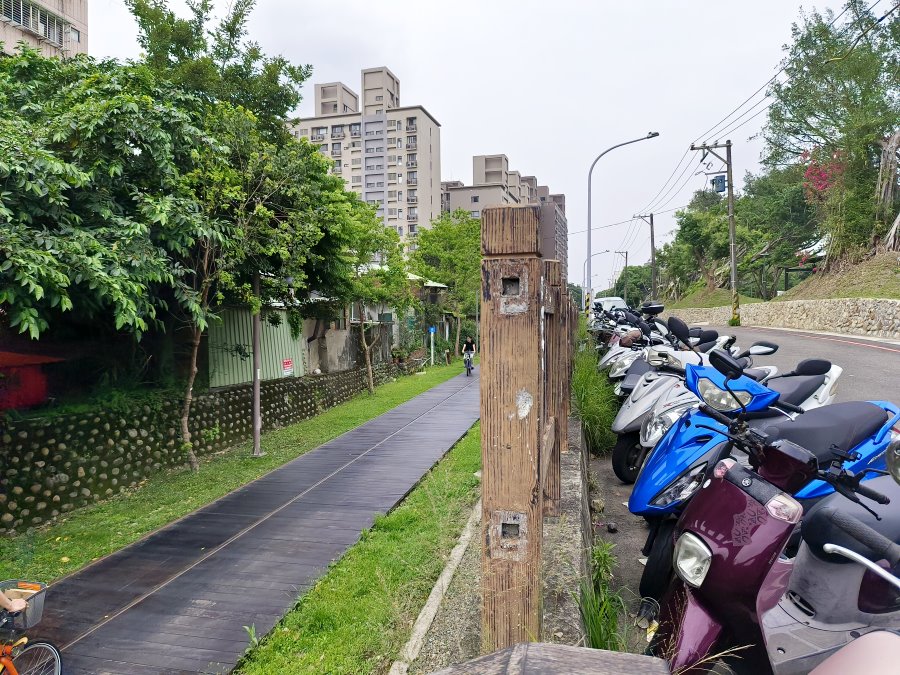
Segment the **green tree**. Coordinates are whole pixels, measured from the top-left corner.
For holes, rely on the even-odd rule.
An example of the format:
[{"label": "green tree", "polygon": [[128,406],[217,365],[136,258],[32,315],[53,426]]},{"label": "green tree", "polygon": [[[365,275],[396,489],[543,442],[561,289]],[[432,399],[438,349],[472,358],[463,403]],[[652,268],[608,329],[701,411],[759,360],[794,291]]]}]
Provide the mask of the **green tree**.
[{"label": "green tree", "polygon": [[419,233],[418,246],[411,259],[412,269],[419,275],[446,285],[448,289],[444,295],[444,306],[456,319],[455,355],[459,357],[461,323],[465,316],[474,312],[481,286],[481,222],[463,209],[449,213],[445,213],[432,222],[432,227]]},{"label": "green tree", "polygon": [[158,312],[164,306],[158,288],[179,289],[184,270],[172,264],[172,256],[190,245],[197,232],[206,226],[183,174],[198,163],[201,149],[210,149],[212,140],[199,129],[197,101],[157,81],[146,68],[85,59],[59,60],[45,58],[25,47],[19,54],[0,60],[0,304],[11,327],[36,339],[66,312],[98,325],[131,332],[137,337],[158,323]]},{"label": "green tree", "polygon": [[301,101],[301,87],[311,74],[311,66],[295,66],[281,56],[266,56],[257,43],[247,39],[247,22],[256,4],[256,0],[236,0],[229,4],[226,14],[217,25],[212,26],[212,0],[187,0],[190,18],[180,18],[169,8],[167,0],[124,0],[139,24],[139,38],[146,64],[160,76],[211,102],[227,102],[237,107],[243,107],[256,115],[260,128],[272,139],[283,140],[289,135],[284,122]]},{"label": "green tree", "polygon": [[353,205],[355,215],[349,229],[347,259],[352,268],[348,292],[356,307],[360,340],[365,362],[369,393],[375,393],[371,350],[378,344],[381,337],[379,333],[370,340],[367,333],[372,324],[367,318],[367,307],[380,312],[390,308],[402,317],[412,302],[412,296],[408,274],[408,267],[398,235],[392,228],[386,228],[372,207],[357,200]]},{"label": "green tree", "polygon": [[815,212],[805,199],[803,182],[804,169],[799,163],[783,168],[777,168],[758,175],[747,174],[742,196],[735,202],[736,219],[742,230],[748,233],[750,242],[745,253],[739,263],[740,277],[752,279],[752,296],[768,299],[774,296],[781,268],[796,265],[798,252],[813,245],[821,237],[815,222]]},{"label": "green tree", "polygon": [[846,23],[832,25],[832,12],[802,14],[800,22],[792,26],[792,43],[785,48],[784,77],[771,85],[768,94],[774,99],[763,134],[766,141],[766,162],[770,167],[802,162],[807,166],[807,183],[816,206],[818,222],[827,236],[831,261],[872,243],[884,233],[892,213],[896,212],[897,149],[900,144],[900,16],[895,6],[885,14],[881,23],[861,0],[849,0]]},{"label": "green tree", "polygon": [[650,297],[651,285],[651,271],[650,264],[639,266],[628,266],[621,271],[609,295],[626,298],[626,289],[628,301],[631,306],[636,306]]}]

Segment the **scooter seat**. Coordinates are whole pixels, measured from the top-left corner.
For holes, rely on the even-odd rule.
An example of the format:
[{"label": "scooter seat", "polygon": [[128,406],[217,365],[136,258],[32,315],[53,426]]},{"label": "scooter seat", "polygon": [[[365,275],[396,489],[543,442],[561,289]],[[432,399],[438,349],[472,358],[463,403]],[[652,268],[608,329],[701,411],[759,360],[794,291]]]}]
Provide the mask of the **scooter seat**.
[{"label": "scooter seat", "polygon": [[812,553],[821,559],[837,563],[850,563],[846,558],[825,553],[823,547],[827,542],[844,547],[878,563],[879,556],[838,527],[831,520],[832,510],[838,510],[849,515],[875,530],[895,543],[900,543],[900,509],[895,508],[895,504],[900,503],[900,486],[889,476],[881,476],[865,482],[866,486],[888,497],[892,501],[889,506],[881,506],[865,498],[861,499],[883,519],[878,520],[859,505],[851,502],[838,493],[833,493],[822,499],[810,509],[801,524],[801,535]]},{"label": "scooter seat", "polygon": [[844,452],[848,452],[878,431],[888,419],[888,413],[878,406],[871,403],[855,401],[835,404],[807,411],[792,420],[786,419],[765,427],[764,432],[772,439],[782,439],[789,440],[805,448],[814,454],[821,465],[826,465],[835,458],[833,447]]},{"label": "scooter seat", "polygon": [[780,378],[776,378],[767,383],[766,386],[780,394],[779,400],[795,405],[799,405],[815,392],[822,384],[826,380],[826,375],[810,376],[804,376],[799,375]]}]

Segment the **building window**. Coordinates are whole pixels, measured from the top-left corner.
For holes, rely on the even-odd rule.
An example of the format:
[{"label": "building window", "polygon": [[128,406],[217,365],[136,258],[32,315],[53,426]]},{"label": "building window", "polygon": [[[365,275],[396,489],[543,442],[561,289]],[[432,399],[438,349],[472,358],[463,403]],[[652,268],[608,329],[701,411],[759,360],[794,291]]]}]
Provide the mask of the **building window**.
[{"label": "building window", "polygon": [[352,141],[351,144],[351,148],[361,148],[361,141]]},{"label": "building window", "polygon": [[383,101],[383,95],[376,95],[375,99],[377,102],[382,101]]},{"label": "building window", "polygon": [[475,218],[479,218],[480,216],[480,211],[476,210],[472,210],[471,212],[470,210],[470,215]]},{"label": "building window", "polygon": [[341,153],[341,145],[338,141],[337,143],[332,143],[332,145],[331,150],[333,155],[340,155]]},{"label": "building window", "polygon": [[76,43],[80,43],[81,42],[80,37],[80,32],[78,29],[74,28],[70,28],[70,34],[72,41]]},{"label": "building window", "polygon": [[362,158],[352,158],[351,163],[354,166],[360,166],[362,161]]},{"label": "building window", "polygon": [[356,137],[360,136],[361,130],[361,123],[350,123],[350,135]]},{"label": "building window", "polygon": [[377,108],[375,111],[375,115],[384,113],[382,108]]},{"label": "building window", "polygon": [[304,128],[299,128],[296,133],[300,136],[307,136],[309,132],[308,133],[308,129]]},{"label": "building window", "polygon": [[352,184],[356,185],[360,185],[362,183],[362,179],[361,175],[353,175],[352,178]]},{"label": "building window", "polygon": [[397,231],[398,235],[402,237],[404,233],[404,228],[401,224],[401,226],[397,226]]},{"label": "building window", "polygon": [[478,203],[479,201],[479,196],[476,195],[471,197],[471,202],[474,203]]},{"label": "building window", "polygon": [[0,15],[32,31],[37,33],[58,47],[63,47],[63,36],[70,28],[63,19],[26,0],[0,0]]}]

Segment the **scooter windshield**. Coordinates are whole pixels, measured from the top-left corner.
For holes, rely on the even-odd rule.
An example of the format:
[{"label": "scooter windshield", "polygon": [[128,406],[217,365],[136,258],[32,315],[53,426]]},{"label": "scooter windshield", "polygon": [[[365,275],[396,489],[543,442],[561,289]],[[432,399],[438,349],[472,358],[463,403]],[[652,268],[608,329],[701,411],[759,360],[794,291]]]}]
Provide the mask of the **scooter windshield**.
[{"label": "scooter windshield", "polygon": [[745,375],[733,380],[728,380],[728,388],[736,395],[738,400],[725,388],[726,377],[713,367],[688,364],[685,369],[685,380],[687,388],[707,404],[723,412],[735,412],[740,410],[742,404],[749,411],[764,410],[779,398],[779,394]]}]

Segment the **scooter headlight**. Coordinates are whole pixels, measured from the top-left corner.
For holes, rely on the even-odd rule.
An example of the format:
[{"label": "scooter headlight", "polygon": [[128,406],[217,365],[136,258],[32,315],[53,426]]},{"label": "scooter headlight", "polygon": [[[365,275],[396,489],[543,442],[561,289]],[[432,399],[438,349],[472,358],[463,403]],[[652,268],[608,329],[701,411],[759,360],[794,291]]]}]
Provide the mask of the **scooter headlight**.
[{"label": "scooter headlight", "polygon": [[696,588],[701,586],[709,570],[712,559],[712,553],[708,546],[697,536],[689,532],[685,532],[678,539],[675,546],[674,559],[674,568],[679,577],[686,583]]},{"label": "scooter headlight", "polygon": [[717,410],[725,412],[732,412],[740,409],[740,407],[735,399],[735,395],[738,401],[745,406],[751,401],[752,396],[749,392],[741,391],[735,391],[734,394],[717,386],[710,380],[706,378],[701,378],[698,382],[698,391],[704,402]]},{"label": "scooter headlight", "polygon": [[615,378],[624,376],[626,372],[642,353],[638,351],[632,351],[619,358],[612,366],[608,377]]},{"label": "scooter headlight", "polygon": [[656,444],[685,412],[696,406],[697,402],[689,402],[680,405],[674,406],[653,416],[648,417],[642,426],[641,433],[641,440],[643,445],[651,446]]},{"label": "scooter headlight", "polygon": [[707,462],[702,462],[684,472],[674,481],[662,491],[652,500],[652,504],[659,506],[665,506],[673,502],[687,500],[699,488],[704,478]]}]

